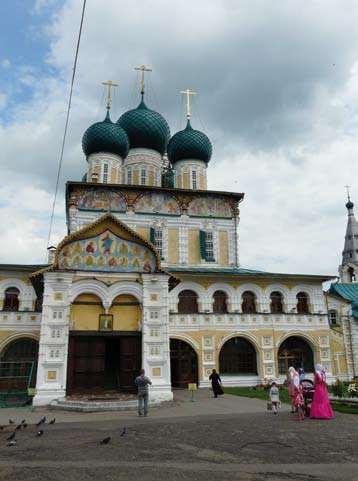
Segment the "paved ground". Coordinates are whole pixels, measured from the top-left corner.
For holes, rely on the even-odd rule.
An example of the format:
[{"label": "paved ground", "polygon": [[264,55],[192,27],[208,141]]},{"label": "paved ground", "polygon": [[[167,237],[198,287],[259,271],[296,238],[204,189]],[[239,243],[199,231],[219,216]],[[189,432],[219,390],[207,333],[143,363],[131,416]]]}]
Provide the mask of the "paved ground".
[{"label": "paved ground", "polygon": [[[228,480],[273,481],[307,480],[314,481],[358,481],[358,417],[351,415],[337,414],[336,419],[330,421],[308,420],[297,422],[285,406],[277,416],[266,411],[266,403],[259,400],[227,396],[214,400],[209,390],[198,390],[196,403],[191,402],[189,393],[181,391],[176,392],[176,401],[160,408],[152,409],[148,418],[138,418],[134,412],[125,412],[86,414],[0,409],[0,424],[6,424],[9,416],[16,421],[26,418],[29,423],[37,421],[43,413],[49,418],[56,416],[56,424],[44,427],[45,434],[40,438],[35,438],[35,428],[32,424],[17,434],[17,447],[6,447],[7,427],[0,432],[0,480],[13,481],[86,481],[90,480],[167,481],[185,480],[192,481],[224,481]],[[104,447],[98,442],[107,435],[112,437],[110,443]],[[128,430],[124,436],[119,436],[125,426]]]}]

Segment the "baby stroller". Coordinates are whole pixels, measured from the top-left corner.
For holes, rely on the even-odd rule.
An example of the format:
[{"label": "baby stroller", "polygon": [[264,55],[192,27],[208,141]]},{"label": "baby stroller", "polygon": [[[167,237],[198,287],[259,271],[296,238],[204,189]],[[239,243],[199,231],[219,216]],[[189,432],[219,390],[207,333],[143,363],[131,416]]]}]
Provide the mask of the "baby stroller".
[{"label": "baby stroller", "polygon": [[302,389],[302,393],[304,401],[303,411],[304,411],[305,416],[309,416],[314,393],[314,391],[315,391],[313,382],[310,380],[306,379],[301,381]]}]

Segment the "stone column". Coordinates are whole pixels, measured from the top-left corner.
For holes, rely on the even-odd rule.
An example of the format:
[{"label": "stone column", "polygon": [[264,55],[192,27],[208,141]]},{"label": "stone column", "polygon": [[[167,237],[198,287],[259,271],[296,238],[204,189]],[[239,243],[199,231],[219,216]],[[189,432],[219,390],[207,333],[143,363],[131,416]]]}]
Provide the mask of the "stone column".
[{"label": "stone column", "polygon": [[69,327],[70,306],[69,297],[69,291],[71,287],[73,274],[69,272],[53,271],[44,274],[44,289],[43,308],[41,324],[38,366],[37,375],[36,394],[33,400],[35,406],[47,405],[52,401],[66,396],[66,382]]},{"label": "stone column", "polygon": [[153,384],[150,390],[150,402],[156,402],[167,401],[173,399],[173,394],[171,389],[170,368],[169,324],[169,313],[168,276],[164,274],[142,274],[143,286],[143,306],[142,329],[142,364],[147,374],[151,379]]}]

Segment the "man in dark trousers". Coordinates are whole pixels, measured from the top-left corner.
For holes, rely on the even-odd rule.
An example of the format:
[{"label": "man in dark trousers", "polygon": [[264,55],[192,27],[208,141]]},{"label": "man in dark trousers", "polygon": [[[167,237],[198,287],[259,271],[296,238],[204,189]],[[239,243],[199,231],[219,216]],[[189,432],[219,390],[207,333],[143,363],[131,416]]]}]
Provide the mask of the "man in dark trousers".
[{"label": "man in dark trousers", "polygon": [[143,415],[143,404],[144,406],[144,416],[146,417],[148,414],[148,384],[152,385],[151,380],[145,376],[145,370],[141,368],[140,375],[135,379],[135,383],[138,389],[138,415],[141,416]]}]

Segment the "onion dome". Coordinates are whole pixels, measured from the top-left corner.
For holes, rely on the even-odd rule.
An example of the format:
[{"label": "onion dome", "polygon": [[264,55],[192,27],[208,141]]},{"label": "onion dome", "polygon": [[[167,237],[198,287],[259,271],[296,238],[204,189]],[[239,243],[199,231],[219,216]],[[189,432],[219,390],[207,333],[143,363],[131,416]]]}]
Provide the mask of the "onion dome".
[{"label": "onion dome", "polygon": [[125,130],[129,138],[130,148],[146,148],[155,150],[163,155],[166,150],[170,136],[170,130],[168,124],[162,115],[155,111],[148,108],[145,104],[142,95],[142,100],[136,109],[133,109],[126,112],[118,119],[117,123],[121,128]]},{"label": "onion dome", "polygon": [[88,128],[83,136],[82,143],[82,147],[86,157],[93,153],[103,152],[116,154],[124,158],[127,156],[129,149],[129,141],[126,132],[117,124],[112,122],[108,111],[106,117],[102,122],[95,123]]},{"label": "onion dome", "polygon": [[212,146],[210,140],[203,132],[196,130],[191,127],[190,120],[188,119],[186,128],[183,130],[176,133],[170,140],[167,151],[169,160],[173,164],[181,160],[190,159],[200,160],[207,163],[210,161],[212,154]]},{"label": "onion dome", "polygon": [[350,198],[347,203],[345,205],[348,210],[349,210],[353,209],[354,205],[354,203],[350,201]]}]

